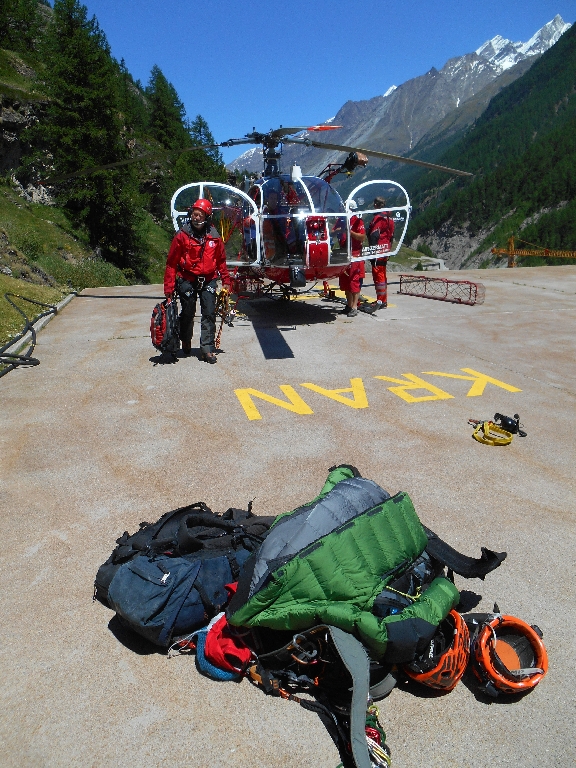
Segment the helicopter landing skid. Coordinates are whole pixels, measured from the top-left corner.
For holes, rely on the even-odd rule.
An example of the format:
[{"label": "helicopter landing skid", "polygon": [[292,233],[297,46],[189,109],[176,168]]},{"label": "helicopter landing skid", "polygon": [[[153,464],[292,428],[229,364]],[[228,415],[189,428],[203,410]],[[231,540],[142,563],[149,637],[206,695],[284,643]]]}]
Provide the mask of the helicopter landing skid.
[{"label": "helicopter landing skid", "polygon": [[247,274],[237,275],[234,280],[233,291],[241,299],[271,298],[288,301],[298,293],[296,289],[287,284],[266,280],[263,274],[253,271]]}]

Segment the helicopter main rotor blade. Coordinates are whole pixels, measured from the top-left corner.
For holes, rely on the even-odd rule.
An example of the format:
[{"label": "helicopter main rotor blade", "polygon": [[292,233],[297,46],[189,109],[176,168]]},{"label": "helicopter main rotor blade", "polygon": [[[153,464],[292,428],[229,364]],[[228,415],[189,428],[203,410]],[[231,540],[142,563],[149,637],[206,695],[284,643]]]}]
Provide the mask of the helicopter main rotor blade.
[{"label": "helicopter main rotor blade", "polygon": [[72,173],[46,179],[41,182],[42,186],[58,183],[82,176],[87,176],[100,171],[113,169],[139,162],[143,160],[164,155],[178,155],[183,153],[220,147],[222,144],[212,144],[208,145],[201,145],[190,147],[177,151],[161,150],[145,153],[135,157],[112,163],[95,166],[91,166]]},{"label": "helicopter main rotor blade", "polygon": [[303,131],[312,132],[317,132],[340,129],[343,126],[336,126],[317,125],[313,126],[305,126],[285,128],[281,127],[278,129],[272,130],[269,135],[272,137],[278,137],[296,134]]},{"label": "helicopter main rotor blade", "polygon": [[313,141],[309,139],[292,139],[288,138],[284,141],[292,143],[300,143],[322,149],[348,152],[360,152],[367,155],[398,162],[409,164],[462,176],[473,176],[472,173],[459,170],[435,164],[387,153],[355,147]]}]

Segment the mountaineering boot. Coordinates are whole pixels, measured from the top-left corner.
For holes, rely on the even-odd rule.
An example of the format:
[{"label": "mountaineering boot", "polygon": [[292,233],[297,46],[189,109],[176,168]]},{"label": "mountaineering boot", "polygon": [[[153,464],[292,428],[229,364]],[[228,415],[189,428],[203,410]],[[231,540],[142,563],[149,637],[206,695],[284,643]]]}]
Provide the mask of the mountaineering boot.
[{"label": "mountaineering boot", "polygon": [[371,303],[364,311],[370,314],[374,314],[377,311],[384,308],[387,308],[387,303],[385,302],[378,301]]}]

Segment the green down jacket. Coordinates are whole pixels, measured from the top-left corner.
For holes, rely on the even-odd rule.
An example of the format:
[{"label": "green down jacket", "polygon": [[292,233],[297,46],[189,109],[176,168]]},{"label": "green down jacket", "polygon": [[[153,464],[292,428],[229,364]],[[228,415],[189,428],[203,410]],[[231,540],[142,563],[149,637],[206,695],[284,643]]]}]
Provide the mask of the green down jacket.
[{"label": "green down jacket", "polygon": [[399,613],[380,618],[371,612],[375,599],[387,585],[409,567],[425,550],[428,540],[408,495],[401,492],[392,497],[375,483],[360,477],[354,468],[344,465],[331,470],[324,488],[316,499],[277,519],[260,547],[249,559],[227,612],[229,622],[236,626],[263,627],[280,630],[302,630],[320,624],[332,625],[357,636],[375,657],[399,663],[413,659],[417,649],[421,650],[432,637],[437,626],[458,602],[459,594],[453,583],[442,576],[435,578],[413,602]]}]

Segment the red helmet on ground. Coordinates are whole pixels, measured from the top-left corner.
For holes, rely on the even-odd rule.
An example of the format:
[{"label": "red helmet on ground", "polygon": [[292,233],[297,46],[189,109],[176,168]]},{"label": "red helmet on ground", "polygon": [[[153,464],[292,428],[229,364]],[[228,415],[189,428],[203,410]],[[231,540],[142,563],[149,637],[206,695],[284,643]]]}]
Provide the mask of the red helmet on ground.
[{"label": "red helmet on ground", "polygon": [[211,202],[204,198],[200,198],[187,210],[190,215],[193,209],[198,209],[205,213],[207,218],[211,216],[213,207]]},{"label": "red helmet on ground", "polygon": [[473,645],[473,672],[483,684],[484,690],[492,696],[497,696],[500,692],[511,694],[526,692],[534,688],[546,674],[548,667],[547,653],[541,638],[541,632],[537,627],[529,625],[516,617],[498,614],[486,621],[481,627]]},{"label": "red helmet on ground", "polygon": [[440,623],[437,633],[430,643],[428,651],[419,659],[403,667],[409,678],[427,686],[447,692],[453,689],[464,674],[470,655],[470,640],[468,627],[458,612],[451,610],[447,617]]}]

